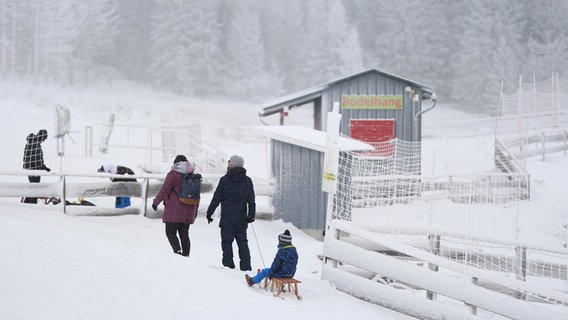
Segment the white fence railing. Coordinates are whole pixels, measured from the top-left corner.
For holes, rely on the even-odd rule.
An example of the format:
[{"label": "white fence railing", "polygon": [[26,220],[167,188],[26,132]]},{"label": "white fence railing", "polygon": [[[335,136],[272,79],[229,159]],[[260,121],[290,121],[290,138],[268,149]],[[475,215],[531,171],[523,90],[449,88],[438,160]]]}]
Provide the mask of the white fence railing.
[{"label": "white fence railing", "polygon": [[[504,140],[496,139],[496,159],[505,160],[505,159],[512,160],[513,158],[516,163],[522,167],[526,166],[526,158],[537,156],[541,156],[543,161],[546,161],[547,154],[559,152],[563,152],[566,156],[568,153],[568,131],[555,131],[543,132],[527,137],[521,136]],[[510,153],[501,158],[499,152],[504,152],[506,149]],[[518,160],[523,160],[523,164]]]},{"label": "white fence railing", "polygon": [[526,164],[526,157],[541,155],[544,161],[547,153],[563,151],[566,155],[568,148],[568,135],[566,130],[568,126],[568,82],[559,79],[558,74],[554,73],[549,81],[537,82],[533,76],[532,82],[523,82],[519,76],[519,85],[516,92],[509,94],[505,94],[502,88],[500,94],[499,107],[495,130],[496,151],[500,150],[498,143],[512,151],[513,156],[520,162],[523,168]]},{"label": "white fence railing", "polygon": [[[27,171],[23,170],[19,172],[0,172],[0,175],[24,178],[28,175],[42,176],[44,181],[40,183],[10,182],[0,182],[0,197],[10,197],[14,198],[29,197],[55,197],[61,201],[63,213],[74,215],[106,215],[141,214],[148,216],[147,201],[157,194],[161,186],[165,175],[129,175],[128,178],[136,178],[138,182],[109,182],[108,178],[124,178],[124,176],[104,173],[93,174],[79,173],[48,173],[40,171]],[[66,201],[72,202],[79,197],[91,198],[96,197],[119,197],[117,196],[141,198],[144,205],[140,208],[135,206],[123,209],[106,208],[83,206],[66,206]],[[53,182],[45,182],[48,178]],[[72,181],[78,179],[82,181]]]},{"label": "white fence railing", "polygon": [[[159,191],[163,183],[164,174],[153,174],[129,175],[128,178],[135,178],[138,182],[109,182],[108,178],[125,178],[121,175],[102,173],[73,173],[69,172],[59,173],[40,171],[21,170],[17,171],[0,171],[0,176],[9,177],[14,179],[5,179],[0,184],[0,197],[9,198],[38,197],[55,197],[61,201],[63,213],[71,215],[105,215],[142,214],[148,217],[153,217],[157,214],[150,211],[148,203]],[[91,198],[96,197],[133,197],[141,199],[142,205],[119,209],[107,207],[73,206],[66,205],[66,200],[70,202],[79,197]],[[274,181],[263,179],[254,179],[255,196],[272,197],[275,191]],[[215,185],[219,180],[221,174],[208,174],[203,176],[202,192],[212,192]],[[42,183],[34,183],[22,182],[30,175],[43,176]],[[265,215],[270,213],[270,210],[258,205],[257,213],[261,218]],[[200,212],[208,208],[204,205],[200,207]],[[161,214],[161,209],[156,213]]]},{"label": "white fence railing", "polygon": [[[449,260],[437,255],[435,248],[424,250],[396,241],[392,241],[373,230],[372,232],[347,221],[334,220],[326,234],[323,251],[324,262],[322,277],[333,283],[338,289],[388,308],[422,319],[474,319],[478,308],[513,319],[566,319],[565,314],[555,312],[538,304],[520,300],[504,293],[489,289],[488,283],[507,288],[530,295],[544,301],[564,304],[568,304],[568,294],[561,291],[527,283],[499,273],[479,269]],[[440,295],[464,303],[464,308],[448,306],[450,305],[425,298]],[[393,280],[400,285],[398,289],[391,284],[382,284],[375,279],[384,277]],[[368,244],[362,245],[362,240],[382,249],[370,249]],[[421,290],[427,293],[421,296],[415,293]],[[400,290],[400,286],[406,286],[407,290]],[[479,286],[480,281],[484,283],[484,287]]]},{"label": "white fence railing", "polygon": [[152,171],[155,164],[162,161],[171,162],[177,154],[184,154],[192,161],[197,169],[203,173],[220,173],[224,171],[227,157],[224,153],[204,142],[201,136],[201,129],[199,125],[195,125],[184,127],[150,127],[127,125],[111,124],[96,124],[85,128],[85,157],[93,157],[93,149],[105,154],[110,150],[122,150],[139,153],[141,158],[145,159],[144,166],[148,171]]}]

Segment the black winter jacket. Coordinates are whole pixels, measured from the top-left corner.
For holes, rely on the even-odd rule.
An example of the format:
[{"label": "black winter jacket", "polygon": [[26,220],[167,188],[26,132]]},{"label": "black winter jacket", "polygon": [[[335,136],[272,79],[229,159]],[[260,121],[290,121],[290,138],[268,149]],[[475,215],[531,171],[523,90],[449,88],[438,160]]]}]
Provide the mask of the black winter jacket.
[{"label": "black winter jacket", "polygon": [[32,133],[27,136],[27,142],[25,146],[23,160],[23,168],[30,170],[49,170],[44,163],[43,152],[41,147],[41,143],[47,139],[47,132],[43,130],[40,130],[37,135]]},{"label": "black winter jacket", "polygon": [[246,175],[246,169],[239,167],[234,167],[226,174],[221,178],[214,193],[213,197],[207,211],[207,217],[210,218],[220,203],[221,205],[221,214],[219,227],[235,227],[247,224],[247,218],[254,219],[256,212],[255,196],[253,184],[251,178]]},{"label": "black winter jacket", "polygon": [[[127,167],[118,165],[117,168],[117,174],[124,175],[133,175],[135,174],[133,170]],[[111,178],[111,181],[116,182],[137,182],[137,180],[133,178]]]}]

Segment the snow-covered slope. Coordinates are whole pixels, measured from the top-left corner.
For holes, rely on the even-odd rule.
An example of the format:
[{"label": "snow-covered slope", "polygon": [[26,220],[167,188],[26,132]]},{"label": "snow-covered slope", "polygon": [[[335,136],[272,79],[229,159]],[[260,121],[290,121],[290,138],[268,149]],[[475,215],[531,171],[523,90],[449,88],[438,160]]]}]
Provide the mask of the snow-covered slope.
[{"label": "snow-covered slope", "polygon": [[[253,269],[270,265],[275,252],[278,234],[289,228],[300,255],[297,279],[303,281],[299,289],[303,299],[299,302],[293,296],[285,294],[283,299],[273,298],[271,294],[257,287],[248,288],[242,271],[221,268],[221,254],[219,228],[200,216],[190,230],[192,247],[190,259],[175,255],[170,250],[161,221],[138,216],[94,217],[73,217],[62,214],[58,205],[24,205],[14,198],[0,198],[0,319],[206,319],[342,319],[346,318],[371,319],[408,319],[403,316],[337,291],[325,280],[320,280],[321,262],[317,257],[321,252],[322,244],[291,225],[280,221],[256,221],[249,230],[249,246],[251,250]],[[57,103],[65,104],[71,111],[72,130],[79,130],[94,122],[105,122],[111,112],[123,123],[141,123],[156,122],[177,124],[192,116],[201,120],[205,135],[211,136],[221,146],[238,150],[234,140],[241,126],[260,125],[256,114],[260,106],[253,104],[196,100],[119,84],[101,88],[87,89],[37,88],[22,84],[3,83],[0,87],[0,103],[3,115],[0,120],[3,149],[16,154],[19,161],[26,133],[52,124],[53,106]],[[469,144],[482,149],[477,154],[485,164],[489,138],[486,120],[479,121],[480,128],[470,128],[473,133],[455,132],[456,126],[441,126],[447,119],[467,119],[472,116],[456,111],[447,106],[442,106],[423,116],[425,140],[452,149],[447,139],[471,139],[479,134],[486,143]],[[568,160],[564,155],[556,155],[546,162],[530,159],[530,172],[539,184],[559,190],[566,190],[565,174]],[[294,117],[290,124],[305,124],[305,118]],[[1,181],[13,181],[14,177],[0,176]],[[428,127],[428,121],[438,125]],[[109,205],[114,199],[104,199]],[[15,130],[12,123],[20,123]]]}]

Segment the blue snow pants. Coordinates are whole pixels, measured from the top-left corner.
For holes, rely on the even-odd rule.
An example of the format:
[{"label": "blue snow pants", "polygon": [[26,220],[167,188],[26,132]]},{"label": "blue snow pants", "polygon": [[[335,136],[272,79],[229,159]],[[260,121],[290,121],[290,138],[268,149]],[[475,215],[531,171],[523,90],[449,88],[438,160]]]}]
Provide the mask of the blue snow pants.
[{"label": "blue snow pants", "polygon": [[261,282],[262,280],[268,276],[271,269],[272,268],[264,268],[252,278],[255,284],[257,284]]}]

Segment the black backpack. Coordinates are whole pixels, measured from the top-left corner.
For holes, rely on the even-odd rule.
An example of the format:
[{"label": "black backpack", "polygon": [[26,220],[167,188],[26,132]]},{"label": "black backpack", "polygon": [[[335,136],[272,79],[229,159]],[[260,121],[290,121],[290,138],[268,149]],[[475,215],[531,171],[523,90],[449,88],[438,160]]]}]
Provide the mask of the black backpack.
[{"label": "black backpack", "polygon": [[191,205],[195,205],[199,204],[200,200],[201,183],[202,179],[201,174],[195,174],[191,173],[189,174],[182,174],[182,185],[180,193],[178,195],[179,201],[185,204]]}]

